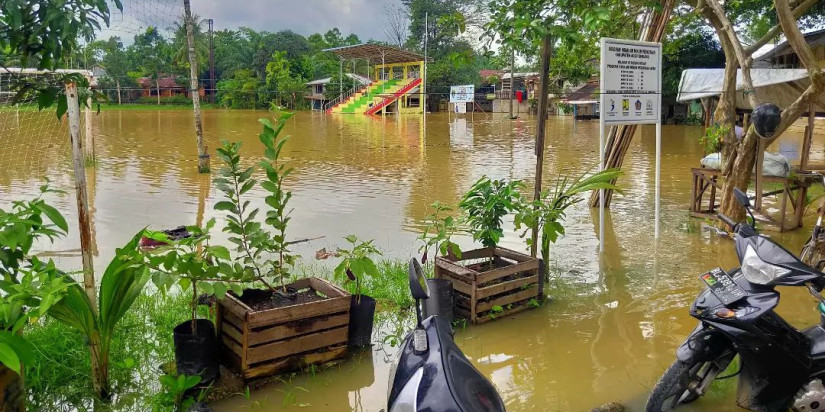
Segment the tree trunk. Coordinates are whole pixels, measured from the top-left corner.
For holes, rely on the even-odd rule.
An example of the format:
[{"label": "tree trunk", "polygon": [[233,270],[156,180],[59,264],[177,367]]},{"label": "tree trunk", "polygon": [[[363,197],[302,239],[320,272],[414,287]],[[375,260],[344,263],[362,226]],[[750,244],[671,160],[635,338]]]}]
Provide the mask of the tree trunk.
[{"label": "tree trunk", "polygon": [[509,98],[509,116],[511,119],[514,118],[514,112],[513,108],[514,100],[513,102],[514,96],[514,92],[513,88],[514,82],[514,76],[515,54],[515,48],[511,52],[511,60],[510,75]]},{"label": "tree trunk", "polygon": [[197,61],[195,52],[194,37],[194,31],[190,4],[190,0],[184,0],[185,13],[188,50],[188,57],[190,65],[190,91],[193,107],[198,153],[198,169],[199,173],[210,173],[209,156],[203,138],[202,118],[201,114],[199,90],[197,79]]},{"label": "tree trunk", "polygon": [[111,397],[108,375],[108,348],[104,348],[100,337],[99,332],[95,331],[90,337],[89,345],[90,349],[90,359],[93,384],[93,389],[100,399],[107,400]]},{"label": "tree trunk", "polygon": [[156,83],[157,101],[157,105],[160,105],[161,103],[161,91],[159,85],[159,74],[157,79],[156,77]]},{"label": "tree trunk", "polygon": [[118,105],[120,105],[122,104],[121,91],[121,85],[119,80],[116,80],[117,93],[118,101]]}]

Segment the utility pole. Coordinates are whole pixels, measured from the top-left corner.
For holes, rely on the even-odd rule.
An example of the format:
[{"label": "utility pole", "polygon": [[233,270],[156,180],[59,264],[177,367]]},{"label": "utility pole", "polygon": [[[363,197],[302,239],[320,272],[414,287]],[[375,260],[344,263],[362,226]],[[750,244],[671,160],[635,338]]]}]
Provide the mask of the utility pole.
[{"label": "utility pole", "polygon": [[214,21],[213,19],[208,19],[209,40],[210,56],[210,78],[211,100],[213,104],[216,102],[215,66],[214,53],[213,25]]},{"label": "utility pole", "polygon": [[513,88],[514,84],[514,77],[515,71],[514,73],[515,61],[515,48],[512,48],[511,53],[510,77],[509,90],[509,115],[510,119],[514,119],[513,106],[514,92]]}]

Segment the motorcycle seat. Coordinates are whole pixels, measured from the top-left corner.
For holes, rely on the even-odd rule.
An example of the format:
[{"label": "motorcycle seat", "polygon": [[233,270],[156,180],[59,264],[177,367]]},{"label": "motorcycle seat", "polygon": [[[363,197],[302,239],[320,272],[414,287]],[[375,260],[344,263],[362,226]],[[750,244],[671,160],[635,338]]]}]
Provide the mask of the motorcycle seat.
[{"label": "motorcycle seat", "polygon": [[441,347],[442,362],[449,387],[464,411],[485,411],[496,412],[505,410],[502,400],[493,386],[469,361],[456,344],[452,335],[451,325],[446,321],[435,315],[433,318],[436,324],[438,340]]}]

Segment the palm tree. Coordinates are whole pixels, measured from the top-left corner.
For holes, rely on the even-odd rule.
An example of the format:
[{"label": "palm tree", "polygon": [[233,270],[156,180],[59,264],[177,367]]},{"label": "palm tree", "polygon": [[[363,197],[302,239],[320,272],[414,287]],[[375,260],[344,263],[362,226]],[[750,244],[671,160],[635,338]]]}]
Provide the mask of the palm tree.
[{"label": "palm tree", "polygon": [[[186,17],[184,12],[174,24],[173,30],[174,34],[173,44],[174,52],[174,61],[181,66],[188,67],[188,48],[186,28]],[[208,38],[204,35],[202,26],[207,22],[196,14],[192,14],[192,23],[194,35],[195,54],[200,66],[204,65],[208,58],[209,54]]]}]

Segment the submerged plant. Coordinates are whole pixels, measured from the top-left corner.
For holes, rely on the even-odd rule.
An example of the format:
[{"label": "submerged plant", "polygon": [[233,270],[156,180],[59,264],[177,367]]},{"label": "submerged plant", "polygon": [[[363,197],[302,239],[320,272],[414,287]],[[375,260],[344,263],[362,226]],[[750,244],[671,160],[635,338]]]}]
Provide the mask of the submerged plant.
[{"label": "submerged plant", "polygon": [[451,241],[452,236],[459,230],[459,225],[454,217],[449,215],[441,216],[454,210],[450,207],[437,201],[430,205],[434,210],[432,214],[428,215],[425,219],[425,228],[422,234],[417,238],[423,242],[418,252],[422,254],[422,263],[427,265],[428,259],[428,252],[431,247],[434,247],[436,253],[443,255],[451,255],[459,259],[461,258],[461,251],[458,245]]},{"label": "submerged plant", "polygon": [[537,227],[540,238],[540,251],[545,264],[545,278],[549,277],[549,269],[548,264],[550,243],[555,243],[559,237],[565,234],[565,229],[561,221],[569,207],[583,200],[580,195],[591,190],[605,189],[621,192],[613,183],[622,173],[617,169],[608,169],[591,175],[584,174],[576,178],[570,178],[566,176],[559,176],[553,189],[543,190],[540,198],[524,205],[518,209],[514,222],[517,229],[526,228],[521,236],[527,238],[528,245],[532,245],[538,240],[533,238],[533,229]]},{"label": "submerged plant", "polygon": [[292,195],[290,191],[284,189],[283,184],[292,169],[280,159],[282,150],[289,137],[279,135],[291,114],[282,114],[277,119],[275,124],[266,119],[261,119],[263,130],[259,137],[265,148],[264,158],[260,163],[261,168],[265,171],[266,179],[259,184],[268,193],[264,199],[268,208],[264,222],[272,230],[266,230],[260,222],[255,219],[259,213],[259,209],[250,207],[251,201],[246,198],[249,191],[257,185],[258,181],[252,178],[256,167],[243,168],[240,163],[240,142],[232,143],[225,141],[217,150],[217,155],[225,163],[214,180],[218,189],[224,194],[226,199],[215,204],[214,209],[228,212],[226,225],[222,231],[229,233],[229,241],[235,245],[234,251],[236,255],[235,263],[226,269],[242,273],[250,280],[259,281],[274,291],[271,281],[279,282],[282,290],[286,292],[285,281],[291,276],[288,268],[294,264],[295,258],[288,249],[290,243],[286,239],[286,229],[290,219],[287,205]]},{"label": "submerged plant", "polygon": [[35,242],[41,239],[51,240],[65,235],[68,230],[68,225],[64,217],[55,209],[44,201],[40,196],[51,191],[47,184],[41,187],[41,195],[30,201],[14,201],[9,211],[0,209],[0,297],[0,363],[18,374],[21,372],[21,364],[31,364],[33,353],[30,343],[22,336],[23,327],[32,320],[44,316],[51,307],[62,299],[66,289],[73,283],[58,270],[52,260],[43,261],[34,256],[30,256],[31,249]]},{"label": "submerged plant", "polygon": [[705,153],[708,154],[718,152],[721,148],[722,141],[730,133],[730,126],[717,124],[714,124],[706,129],[704,134],[700,138],[700,142],[705,149]]},{"label": "submerged plant", "polygon": [[144,264],[137,244],[144,233],[141,231],[123,247],[116,250],[115,256],[107,267],[102,277],[97,302],[97,307],[93,306],[88,296],[82,287],[75,283],[69,287],[63,299],[51,307],[48,313],[57,320],[77,330],[85,335],[90,349],[93,386],[96,394],[102,399],[108,399],[110,395],[109,374],[109,357],[112,339],[116,331],[116,326],[140,295],[149,278],[148,268]]},{"label": "submerged plant", "polygon": [[351,249],[338,248],[336,255],[341,258],[341,262],[334,270],[334,276],[340,280],[346,281],[346,279],[356,282],[355,293],[356,301],[360,303],[362,278],[374,279],[379,277],[379,273],[376,265],[371,256],[381,255],[381,253],[373,244],[373,240],[363,241],[354,235],[350,235],[345,238],[350,245]]}]

